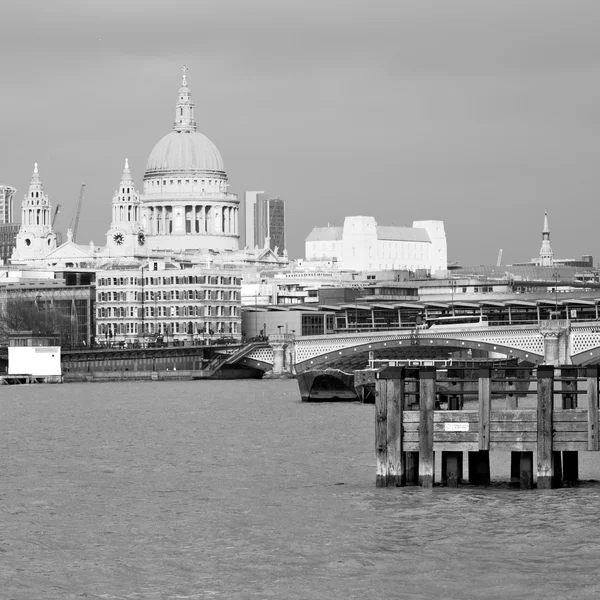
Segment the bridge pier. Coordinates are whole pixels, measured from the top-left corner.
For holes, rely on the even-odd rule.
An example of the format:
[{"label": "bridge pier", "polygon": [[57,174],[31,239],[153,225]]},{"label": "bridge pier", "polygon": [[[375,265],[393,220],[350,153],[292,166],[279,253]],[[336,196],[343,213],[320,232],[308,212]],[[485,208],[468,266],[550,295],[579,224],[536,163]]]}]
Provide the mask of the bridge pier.
[{"label": "bridge pier", "polygon": [[571,358],[569,350],[569,338],[570,330],[568,321],[564,320],[548,320],[540,322],[540,331],[544,340],[544,364],[556,366],[571,364]]},{"label": "bridge pier", "polygon": [[265,373],[264,378],[280,379],[291,378],[295,377],[295,335],[288,333],[281,333],[277,334],[273,334],[268,337],[268,342],[273,351],[273,366],[272,370]]}]

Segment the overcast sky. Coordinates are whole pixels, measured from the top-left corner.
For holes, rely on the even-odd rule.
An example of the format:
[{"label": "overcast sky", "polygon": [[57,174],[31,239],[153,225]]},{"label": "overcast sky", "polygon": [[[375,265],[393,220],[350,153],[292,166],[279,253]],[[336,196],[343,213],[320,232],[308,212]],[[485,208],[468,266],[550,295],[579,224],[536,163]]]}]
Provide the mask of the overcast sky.
[{"label": "overcast sky", "polygon": [[548,211],[555,257],[600,256],[598,195],[600,191],[600,2],[596,0],[343,0],[172,0],[160,3],[136,0],[3,0],[0,45],[0,181],[17,187],[17,214],[36,160],[52,204],[63,203],[56,227],[64,231],[74,215],[81,182],[87,183],[77,242],[104,245],[111,218],[110,202],[120,179],[124,158],[128,157],[139,189],[152,145],[171,130],[181,65],[186,64],[199,129],[219,147],[233,193],[262,189],[287,201],[289,256],[303,257],[304,240],[314,225],[341,224],[346,215],[374,215],[380,225],[409,225],[416,219],[437,219],[445,221],[449,258],[467,265],[495,264],[499,249],[504,248],[504,262],[528,260],[539,253],[544,210]]}]

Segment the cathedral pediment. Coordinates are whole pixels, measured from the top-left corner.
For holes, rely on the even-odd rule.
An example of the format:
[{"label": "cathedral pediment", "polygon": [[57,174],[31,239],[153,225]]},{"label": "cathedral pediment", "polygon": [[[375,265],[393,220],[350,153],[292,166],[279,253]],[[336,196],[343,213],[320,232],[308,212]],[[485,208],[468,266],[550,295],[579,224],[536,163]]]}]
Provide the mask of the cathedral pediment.
[{"label": "cathedral pediment", "polygon": [[83,247],[73,242],[67,241],[45,256],[45,260],[50,261],[57,261],[70,260],[74,261],[87,260],[92,260],[96,258],[93,252],[91,252],[89,248]]}]

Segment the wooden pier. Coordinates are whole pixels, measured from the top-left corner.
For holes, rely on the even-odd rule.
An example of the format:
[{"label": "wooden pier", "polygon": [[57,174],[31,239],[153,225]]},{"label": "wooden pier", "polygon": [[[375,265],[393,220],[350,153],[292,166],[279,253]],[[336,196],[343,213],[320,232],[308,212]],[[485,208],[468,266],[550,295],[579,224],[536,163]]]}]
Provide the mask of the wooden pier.
[{"label": "wooden pier", "polygon": [[0,375],[0,385],[24,385],[40,383],[62,383],[62,375],[40,376],[27,374],[19,375],[5,375]]},{"label": "wooden pier", "polygon": [[445,379],[439,382],[435,366],[412,369],[391,366],[377,373],[375,399],[376,456],[377,460],[376,485],[380,487],[416,484],[426,487],[434,486],[435,452],[441,452],[441,484],[453,487],[458,486],[463,480],[464,451],[468,453],[468,481],[475,485],[488,485],[491,479],[489,453],[495,451],[511,452],[511,483],[522,488],[551,488],[578,481],[578,451],[599,451],[598,367],[566,367],[538,366],[533,375],[532,370],[479,368],[469,379],[459,370],[445,374]]}]

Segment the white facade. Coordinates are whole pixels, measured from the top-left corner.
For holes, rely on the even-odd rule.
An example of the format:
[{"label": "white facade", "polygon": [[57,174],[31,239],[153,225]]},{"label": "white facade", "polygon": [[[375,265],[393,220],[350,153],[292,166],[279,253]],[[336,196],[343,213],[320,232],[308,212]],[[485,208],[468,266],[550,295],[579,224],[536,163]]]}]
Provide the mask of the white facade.
[{"label": "white facade", "polygon": [[447,246],[443,221],[415,221],[412,227],[379,226],[373,217],[361,216],[345,217],[343,227],[315,227],[305,241],[306,261],[337,261],[339,269],[360,271],[369,270],[414,270],[422,269],[439,274],[445,273],[447,266]]},{"label": "white facade", "polygon": [[241,338],[241,275],[240,270],[197,265],[188,268],[160,259],[150,259],[140,266],[114,265],[110,268],[98,270],[96,278],[96,341],[101,344],[116,343],[143,344],[162,335],[164,341],[196,342],[207,341],[224,336]]}]

